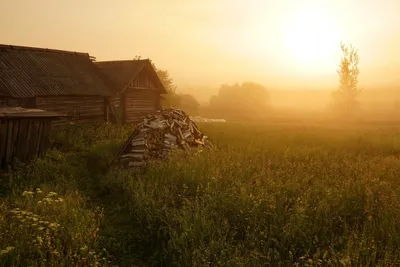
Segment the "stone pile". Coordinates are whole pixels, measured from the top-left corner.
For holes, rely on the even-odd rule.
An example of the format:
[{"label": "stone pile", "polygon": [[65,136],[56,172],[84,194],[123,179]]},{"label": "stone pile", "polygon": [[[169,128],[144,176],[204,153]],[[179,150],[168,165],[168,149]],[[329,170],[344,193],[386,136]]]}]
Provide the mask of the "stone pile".
[{"label": "stone pile", "polygon": [[136,128],[123,147],[116,159],[124,168],[135,167],[144,167],[149,161],[157,159],[166,159],[171,150],[177,148],[183,149],[187,151],[204,146],[209,145],[207,137],[201,133],[196,125],[184,111],[172,108],[169,108],[147,115],[143,120]]}]

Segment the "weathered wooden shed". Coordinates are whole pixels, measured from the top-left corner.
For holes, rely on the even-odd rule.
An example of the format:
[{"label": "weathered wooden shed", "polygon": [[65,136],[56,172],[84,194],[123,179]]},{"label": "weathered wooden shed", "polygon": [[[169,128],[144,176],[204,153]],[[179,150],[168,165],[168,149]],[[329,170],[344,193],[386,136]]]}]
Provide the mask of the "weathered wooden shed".
[{"label": "weathered wooden shed", "polygon": [[0,108],[0,169],[3,169],[12,164],[15,160],[24,161],[35,157],[44,155],[49,143],[49,137],[51,121],[61,117],[64,115],[57,113],[34,109],[12,108]]},{"label": "weathered wooden shed", "polygon": [[112,100],[110,105],[113,112],[109,113],[115,115],[114,119],[119,122],[126,123],[135,123],[139,121],[149,113],[161,109],[161,95],[167,93],[153,66],[148,58],[143,60],[106,61],[100,62],[96,62],[96,64],[103,73],[109,77],[116,86],[114,89],[115,96]]},{"label": "weathered wooden shed", "polygon": [[108,111],[108,99],[112,94],[110,87],[111,81],[97,68],[89,54],[49,49],[16,46],[4,45],[0,45],[0,106],[20,106],[26,108],[36,108],[48,111],[59,112],[69,115],[68,119],[80,122],[103,121],[107,119]]}]

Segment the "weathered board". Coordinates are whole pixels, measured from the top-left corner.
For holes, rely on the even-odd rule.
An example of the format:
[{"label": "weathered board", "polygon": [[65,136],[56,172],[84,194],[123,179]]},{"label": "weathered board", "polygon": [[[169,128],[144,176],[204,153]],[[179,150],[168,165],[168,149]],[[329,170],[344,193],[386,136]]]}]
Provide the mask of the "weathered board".
[{"label": "weathered board", "polygon": [[28,112],[20,114],[2,114],[0,110],[0,169],[4,169],[13,164],[15,160],[24,161],[38,157],[43,156],[49,144],[49,137],[52,120],[60,116],[59,114],[45,112],[35,113],[30,113]]},{"label": "weathered board", "polygon": [[67,123],[72,121],[76,123],[87,123],[99,121],[107,121],[107,97],[95,96],[44,96],[42,97],[36,97],[36,107],[43,110],[57,112],[62,113],[68,115],[68,116],[54,122],[54,125],[60,124]]},{"label": "weathered board", "polygon": [[127,89],[124,95],[124,107],[125,115],[124,113],[126,123],[135,123],[140,121],[146,116],[150,113],[154,112],[160,109],[160,94],[156,90],[144,89]]}]

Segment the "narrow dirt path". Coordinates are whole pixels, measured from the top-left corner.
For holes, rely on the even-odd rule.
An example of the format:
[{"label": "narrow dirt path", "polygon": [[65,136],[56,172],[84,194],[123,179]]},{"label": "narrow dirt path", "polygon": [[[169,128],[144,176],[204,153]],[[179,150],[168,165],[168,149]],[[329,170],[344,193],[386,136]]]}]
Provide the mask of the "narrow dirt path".
[{"label": "narrow dirt path", "polygon": [[138,242],[133,242],[137,235],[135,226],[132,223],[127,206],[122,193],[115,188],[108,188],[103,184],[101,180],[105,172],[105,166],[99,164],[100,161],[93,157],[93,154],[88,157],[84,156],[82,159],[82,164],[86,165],[86,169],[89,170],[86,179],[84,179],[80,187],[85,196],[89,198],[89,204],[103,209],[104,216],[100,230],[100,244],[113,256],[115,263],[122,267],[126,266],[139,267],[148,266],[141,261],[140,253],[141,249],[133,246]]}]

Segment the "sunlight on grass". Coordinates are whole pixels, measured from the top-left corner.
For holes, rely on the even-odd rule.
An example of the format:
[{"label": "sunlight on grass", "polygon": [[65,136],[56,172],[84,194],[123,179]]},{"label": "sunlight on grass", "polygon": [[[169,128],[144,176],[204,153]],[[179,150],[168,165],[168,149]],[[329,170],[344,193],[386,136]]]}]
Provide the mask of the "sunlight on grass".
[{"label": "sunlight on grass", "polygon": [[[398,180],[400,169],[400,128],[395,127],[382,129],[375,126],[341,126],[269,125],[229,123],[225,124],[199,124],[201,129],[216,146],[198,154],[174,153],[168,161],[151,164],[146,173],[139,174],[129,170],[107,170],[109,164],[131,132],[129,128],[105,125],[96,128],[68,130],[56,134],[53,138],[59,144],[45,157],[8,175],[9,181],[3,189],[6,201],[1,207],[1,227],[8,233],[0,238],[1,256],[21,267],[21,259],[47,259],[75,262],[83,259],[89,261],[105,247],[113,256],[112,261],[121,266],[260,266],[279,266],[396,266],[400,259],[399,247],[400,187]],[[38,235],[44,241],[51,240],[49,247],[39,246]],[[92,258],[79,249],[85,246],[94,253]],[[34,219],[50,223],[40,227]],[[50,191],[57,191],[60,195],[48,196]],[[42,195],[33,190],[38,187],[43,189]],[[95,207],[99,204],[105,213]]]}]

